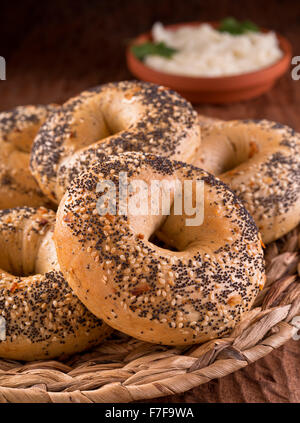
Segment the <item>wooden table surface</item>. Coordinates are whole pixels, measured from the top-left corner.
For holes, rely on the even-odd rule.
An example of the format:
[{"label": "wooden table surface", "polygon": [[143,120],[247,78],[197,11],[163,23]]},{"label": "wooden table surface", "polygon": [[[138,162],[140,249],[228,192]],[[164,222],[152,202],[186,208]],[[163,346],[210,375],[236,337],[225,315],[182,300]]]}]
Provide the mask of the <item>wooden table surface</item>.
[{"label": "wooden table surface", "polygon": [[[76,1],[56,1],[46,4],[32,0],[24,0],[21,4],[11,1],[1,5],[0,40],[0,55],[5,57],[7,64],[7,81],[0,81],[0,110],[5,110],[21,104],[61,102],[84,89],[104,82],[132,79],[125,62],[124,50],[127,41],[140,33],[149,30],[154,22],[159,20],[166,24],[194,20],[216,20],[230,15],[242,19],[250,19],[262,26],[275,29],[288,38],[292,44],[294,55],[300,55],[300,1],[252,0],[237,1],[221,0],[204,1],[196,0],[154,0],[150,1],[130,0],[109,0],[84,2]],[[181,395],[155,400],[159,402],[300,402],[299,369],[299,342],[292,341],[257,362],[224,378],[210,382]],[[227,119],[234,118],[266,118],[290,125],[300,132],[300,81],[292,80],[290,70],[270,92],[256,99],[226,106],[206,105],[196,106],[201,114]]]}]

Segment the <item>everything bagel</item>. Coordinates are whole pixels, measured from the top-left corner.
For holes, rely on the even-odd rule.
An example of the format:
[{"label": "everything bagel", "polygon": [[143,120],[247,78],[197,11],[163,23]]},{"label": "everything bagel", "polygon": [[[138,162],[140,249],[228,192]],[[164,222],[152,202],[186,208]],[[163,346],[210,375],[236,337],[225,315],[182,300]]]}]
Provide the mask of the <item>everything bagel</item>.
[{"label": "everything bagel", "polygon": [[44,196],[37,183],[30,172],[29,165],[30,154],[32,143],[41,125],[45,120],[48,114],[55,109],[55,106],[33,106],[20,106],[11,111],[0,113],[0,153],[1,157],[0,168],[0,209],[9,208],[20,206],[49,206],[50,202],[48,198]]},{"label": "everything bagel", "polygon": [[143,82],[131,81],[106,84],[84,92],[66,102],[56,113],[52,114],[39,131],[33,145],[31,157],[31,169],[43,192],[55,202],[59,202],[69,183],[89,164],[105,154],[114,154],[126,151],[139,151],[155,153],[166,157],[184,160],[190,163],[199,144],[200,130],[197,119],[197,114],[189,103],[176,93],[161,86]]},{"label": "everything bagel", "polygon": [[52,238],[55,220],[55,213],[42,207],[37,209],[25,207],[0,211],[0,357],[17,360],[33,360],[56,357],[62,355],[79,352],[100,342],[112,330],[89,312],[73,293],[59,269],[55,249]]},{"label": "everything bagel", "polygon": [[[78,176],[69,187],[59,206],[54,237],[59,264],[68,282],[83,303],[95,314],[116,329],[148,342],[172,345],[192,344],[228,334],[246,311],[250,309],[255,298],[265,279],[263,254],[260,237],[254,222],[242,204],[227,186],[208,173],[191,165],[150,154],[128,152],[117,156],[108,156],[106,161],[92,166]],[[174,211],[174,197],[170,215],[156,214],[119,214],[121,204],[117,197],[117,214],[99,213],[98,206],[103,194],[98,185],[107,184],[121,188],[120,179],[125,173],[132,184],[137,178],[141,187],[156,181],[179,181],[183,184],[185,180],[204,182],[204,224],[189,227],[186,223],[187,214],[183,213],[176,215]],[[169,244],[164,249],[152,242],[153,234]],[[152,203],[147,193],[143,205]],[[132,192],[129,196],[132,202],[135,198]],[[139,192],[143,195],[148,191],[144,189]],[[107,203],[106,199],[100,208]]]},{"label": "everything bagel", "polygon": [[300,223],[300,135],[288,126],[265,120],[236,120],[234,121],[218,121],[202,125],[201,136],[201,144],[196,161],[194,164],[216,175],[232,189],[237,194],[253,217],[262,235],[263,242],[268,243],[279,238],[287,233]]}]

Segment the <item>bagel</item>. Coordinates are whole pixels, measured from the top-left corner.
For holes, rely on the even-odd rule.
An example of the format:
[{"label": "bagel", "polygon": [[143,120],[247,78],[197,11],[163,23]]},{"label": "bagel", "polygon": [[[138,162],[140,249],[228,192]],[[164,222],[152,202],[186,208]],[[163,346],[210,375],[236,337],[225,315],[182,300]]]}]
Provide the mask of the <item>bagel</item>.
[{"label": "bagel", "polygon": [[217,118],[205,116],[205,115],[198,114],[198,121],[201,128],[203,124],[205,127],[206,125],[213,124],[219,122],[223,122],[223,121]]},{"label": "bagel", "polygon": [[0,357],[9,359],[30,361],[40,359],[51,358],[82,351],[98,343],[112,331],[108,326],[89,312],[74,294],[65,280],[58,266],[54,244],[52,239],[55,220],[55,213],[42,207],[38,208],[20,207],[20,208],[0,210]]},{"label": "bagel", "polygon": [[66,102],[56,113],[52,114],[39,131],[33,145],[31,157],[31,169],[43,192],[55,202],[59,202],[69,183],[91,162],[101,159],[107,154],[114,154],[126,151],[140,151],[149,152],[190,162],[199,144],[200,131],[197,114],[189,103],[176,93],[161,86],[144,82],[130,81],[124,81],[100,86],[84,92]]},{"label": "bagel", "polygon": [[7,112],[0,112],[0,152],[1,156],[0,171],[0,209],[11,208],[19,206],[50,206],[51,204],[48,198],[42,192],[31,174],[29,167],[30,154],[32,143],[41,125],[45,120],[48,114],[56,108],[53,105],[47,106],[40,105],[36,106],[21,106]]},{"label": "bagel", "polygon": [[[242,204],[227,186],[210,174],[192,165],[147,153],[128,152],[115,156],[108,156],[105,162],[92,165],[77,177],[69,187],[59,205],[54,236],[58,260],[66,279],[76,294],[90,311],[113,327],[134,337],[148,342],[171,345],[188,345],[228,334],[246,311],[250,309],[259,290],[263,287],[265,279],[263,252],[259,233],[253,220]],[[120,214],[120,203],[116,197],[116,214],[106,213],[97,202],[102,199],[107,204],[102,191],[97,192],[99,185],[107,183],[120,187],[120,177],[126,173],[129,183],[137,179],[148,185],[153,181],[204,181],[204,220],[202,225],[190,226],[186,224],[186,213],[176,215],[173,208],[167,217],[160,212],[156,215],[149,213],[138,215],[134,213]],[[153,234],[168,244],[163,248],[153,242]],[[150,203],[149,190],[143,203]],[[134,193],[130,193],[128,198],[134,200]],[[141,189],[141,195],[147,191]]]},{"label": "bagel", "polygon": [[288,126],[266,120],[234,120],[232,121],[219,121],[202,126],[201,139],[201,147],[198,151],[197,157],[194,164],[216,175],[234,191],[242,201],[249,212],[253,217],[261,233],[263,242],[269,243],[283,236],[300,223],[300,135]]}]

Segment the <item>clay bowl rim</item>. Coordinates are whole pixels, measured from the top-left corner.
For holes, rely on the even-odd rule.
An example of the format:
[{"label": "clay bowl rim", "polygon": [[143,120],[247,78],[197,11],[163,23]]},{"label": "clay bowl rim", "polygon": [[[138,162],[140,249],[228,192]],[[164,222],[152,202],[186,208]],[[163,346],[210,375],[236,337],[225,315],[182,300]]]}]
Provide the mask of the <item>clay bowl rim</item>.
[{"label": "clay bowl rim", "polygon": [[[134,56],[131,50],[132,46],[136,45],[151,39],[151,31],[146,32],[133,39],[128,45],[126,50],[127,64],[130,71],[135,75],[142,79],[168,86],[175,89],[193,91],[223,91],[236,90],[240,88],[255,86],[273,81],[277,79],[288,69],[292,56],[292,48],[290,42],[276,31],[260,27],[260,32],[274,32],[279,42],[279,46],[283,52],[283,56],[279,60],[272,64],[259,70],[235,75],[206,77],[183,76],[155,70],[145,64]],[[175,29],[185,26],[195,26],[206,23],[218,28],[219,22],[213,21],[193,21],[189,22],[180,23],[164,26],[168,29]]]}]

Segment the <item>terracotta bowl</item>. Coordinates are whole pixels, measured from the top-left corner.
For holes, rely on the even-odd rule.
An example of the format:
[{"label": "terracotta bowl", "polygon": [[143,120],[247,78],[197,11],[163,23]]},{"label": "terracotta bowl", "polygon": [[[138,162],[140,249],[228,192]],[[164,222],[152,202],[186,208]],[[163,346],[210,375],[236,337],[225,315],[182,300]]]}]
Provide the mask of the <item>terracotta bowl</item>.
[{"label": "terracotta bowl", "polygon": [[[178,92],[187,99],[194,103],[227,103],[250,99],[258,96],[266,92],[271,89],[277,79],[286,72],[289,67],[292,55],[291,50],[291,46],[288,40],[276,33],[280,47],[283,52],[282,58],[275,63],[269,66],[257,71],[232,76],[218,77],[190,77],[171,74],[155,70],[147,66],[141,61],[135,57],[131,51],[132,46],[151,40],[151,33],[149,32],[139,36],[131,42],[127,48],[126,55],[128,68],[134,76],[142,80],[166,86]],[[183,26],[195,26],[204,22],[191,22],[167,26],[166,28],[173,30]],[[213,22],[208,22],[216,28],[219,23]],[[261,31],[268,32],[268,30],[262,28]]]}]

